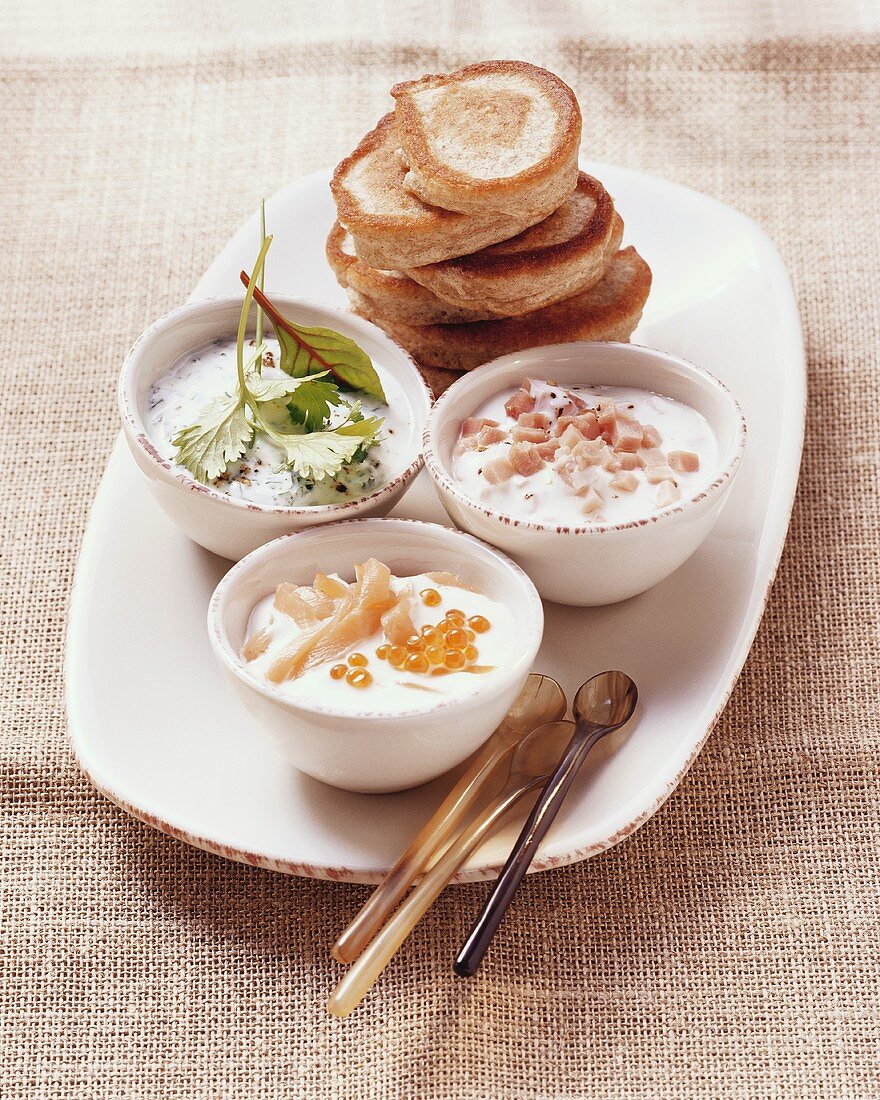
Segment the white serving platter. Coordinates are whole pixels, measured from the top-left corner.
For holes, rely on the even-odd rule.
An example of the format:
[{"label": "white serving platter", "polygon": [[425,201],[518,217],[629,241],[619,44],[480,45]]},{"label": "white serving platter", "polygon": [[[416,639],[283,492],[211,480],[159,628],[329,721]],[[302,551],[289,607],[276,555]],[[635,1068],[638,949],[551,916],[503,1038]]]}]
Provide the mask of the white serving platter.
[{"label": "white serving platter", "polygon": [[[584,679],[605,668],[624,668],[639,685],[641,704],[632,724],[595,750],[547,837],[533,871],[581,860],[617,843],[649,818],[671,793],[701,748],[732,690],[756,632],[784,543],[801,456],[806,388],[803,343],[790,281],[778,254],[764,233],[745,216],[705,196],[656,178],[599,163],[586,168],[605,182],[626,222],[626,242],[636,245],[654,270],[654,287],[635,340],[684,356],[720,376],[740,400],[750,431],[745,464],[717,528],[696,555],[668,580],[642,596],[609,608],[581,610],[548,605],[545,637],[535,668],[559,678],[570,697]],[[102,479],[84,539],[70,609],[66,662],[67,698],[73,749],[85,774],[102,792],[132,815],[165,832],[220,855],[292,874],[373,883],[386,871],[442,797],[449,779],[395,795],[359,795],[338,791],[305,777],[276,757],[222,683],[206,641],[205,614],[211,591],[228,566],[182,536],[152,502],[120,440]],[[275,238],[267,268],[267,289],[341,305],[345,300],[324,259],[324,240],[334,217],[325,171],[288,186],[268,202],[268,225]],[[240,292],[239,270],[251,266],[259,244],[256,214],[229,242],[198,284],[193,298]],[[459,876],[461,881],[495,876],[521,823],[514,819],[476,854]],[[393,514],[448,523],[424,472]]]}]

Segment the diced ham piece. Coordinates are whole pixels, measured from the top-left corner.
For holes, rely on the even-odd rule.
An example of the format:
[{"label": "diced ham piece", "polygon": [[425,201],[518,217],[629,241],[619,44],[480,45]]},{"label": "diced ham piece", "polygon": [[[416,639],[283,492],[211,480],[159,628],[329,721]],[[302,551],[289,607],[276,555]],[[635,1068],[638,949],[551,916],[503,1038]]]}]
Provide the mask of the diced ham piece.
[{"label": "diced ham piece", "polygon": [[587,403],[576,394],[566,390],[565,395],[568,400],[562,411],[566,414],[574,416],[587,409]]},{"label": "diced ham piece", "polygon": [[560,441],[557,439],[551,439],[537,445],[537,449],[540,456],[546,460],[552,459],[560,446]]},{"label": "diced ham piece", "polygon": [[519,418],[522,414],[531,412],[535,404],[535,399],[525,388],[521,388],[509,398],[505,404],[505,412],[511,417],[515,419]]},{"label": "diced ham piece", "polygon": [[606,446],[602,456],[601,464],[604,469],[610,472],[614,473],[621,469],[621,459],[617,452]]},{"label": "diced ham piece", "polygon": [[456,443],[455,452],[456,455],[461,455],[467,452],[477,450],[478,448],[478,438],[475,434],[460,438]]},{"label": "diced ham piece", "polygon": [[569,424],[568,426],[559,438],[561,446],[572,451],[584,440],[582,435],[573,424]]},{"label": "diced ham piece", "polygon": [[658,430],[652,425],[642,425],[642,447],[648,449],[659,448],[662,441],[662,438]]},{"label": "diced ham piece", "polygon": [[664,507],[679,500],[681,496],[681,492],[678,486],[671,480],[666,480],[661,482],[655,498],[656,502],[659,507]]},{"label": "diced ham piece", "polygon": [[482,476],[491,484],[500,484],[510,479],[514,474],[514,469],[507,456],[504,456],[492,459],[485,464],[482,469]]},{"label": "diced ham piece", "polygon": [[687,451],[671,451],[668,455],[669,466],[675,471],[689,473],[697,472],[700,467],[700,462],[699,457],[696,453]]},{"label": "diced ham piece", "polygon": [[574,424],[584,437],[585,439],[592,440],[598,438],[601,433],[596,413],[590,410],[578,415],[574,420]]},{"label": "diced ham piece", "polygon": [[518,416],[517,423],[520,427],[527,428],[537,428],[545,430],[549,430],[551,423],[551,418],[543,413],[527,412]]},{"label": "diced ham piece", "polygon": [[602,498],[597,491],[595,487],[589,487],[583,497],[583,502],[581,508],[582,512],[587,515],[591,515],[600,510],[604,502]]},{"label": "diced ham piece", "polygon": [[617,452],[635,452],[642,446],[644,433],[642,426],[638,421],[620,416],[617,419],[611,429],[611,443]]},{"label": "diced ham piece", "polygon": [[573,458],[569,454],[557,460],[554,467],[560,478],[571,488],[575,495],[582,495],[591,487],[595,479],[596,467],[579,468]]},{"label": "diced ham piece", "polygon": [[516,473],[528,477],[536,473],[545,466],[545,459],[540,455],[537,444],[526,442],[517,442],[510,447],[508,455],[509,461]]},{"label": "diced ham piece", "polygon": [[[567,406],[573,404],[571,395],[566,392],[563,387],[534,379],[528,379],[526,383],[530,394],[534,400],[533,411],[544,413],[554,420],[560,413],[567,411]],[[577,404],[572,411],[575,412],[579,411]]]},{"label": "diced ham piece", "polygon": [[501,442],[507,438],[507,433],[505,429],[501,427],[485,427],[480,430],[477,441],[479,447],[487,447],[496,443]]},{"label": "diced ham piece", "polygon": [[667,465],[667,458],[664,452],[657,448],[641,449],[637,452],[641,467],[648,468],[654,466],[663,466]]},{"label": "diced ham piece", "polygon": [[603,440],[590,440],[582,439],[572,450],[572,454],[578,467],[583,468],[590,466],[598,466],[603,464],[604,454],[607,449]]},{"label": "diced ham piece", "polygon": [[649,484],[659,484],[666,480],[674,481],[675,477],[674,473],[667,464],[660,466],[650,466],[645,469],[645,476]]},{"label": "diced ham piece", "polygon": [[521,426],[518,424],[513,427],[511,434],[512,438],[515,442],[542,443],[546,441],[548,437],[547,431],[541,428]]},{"label": "diced ham piece", "polygon": [[613,400],[600,401],[597,410],[597,417],[600,430],[604,433],[606,430],[610,431],[614,426],[619,414],[616,405]]},{"label": "diced ham piece", "polygon": [[461,438],[478,435],[482,428],[487,427],[499,427],[499,421],[485,418],[468,417],[463,421],[460,432]]},{"label": "diced ham piece", "polygon": [[567,428],[574,423],[576,417],[565,415],[558,417],[553,429],[553,434],[558,437],[562,436]]},{"label": "diced ham piece", "polygon": [[630,470],[625,470],[617,473],[610,481],[609,486],[613,489],[624,492],[634,492],[638,486],[639,480],[635,473]]},{"label": "diced ham piece", "polygon": [[624,452],[618,455],[619,460],[621,465],[621,469],[628,471],[635,470],[641,468],[641,463],[637,453]]}]

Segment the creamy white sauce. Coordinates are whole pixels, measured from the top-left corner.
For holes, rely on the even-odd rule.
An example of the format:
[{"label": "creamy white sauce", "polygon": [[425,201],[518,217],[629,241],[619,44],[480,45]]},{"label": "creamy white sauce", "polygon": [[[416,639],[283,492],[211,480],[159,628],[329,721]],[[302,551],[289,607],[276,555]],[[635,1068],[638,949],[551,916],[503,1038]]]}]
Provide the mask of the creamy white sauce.
[{"label": "creamy white sauce", "polygon": [[[399,593],[410,587],[417,596],[423,589],[433,588],[443,597],[439,605],[430,608],[417,598],[411,614],[415,628],[440,622],[448,610],[459,609],[468,617],[481,614],[492,624],[489,630],[476,636],[474,643],[479,654],[476,664],[495,666],[495,671],[479,674],[455,672],[437,677],[396,668],[376,656],[376,651],[386,640],[381,630],[351,649],[368,657],[367,669],[374,681],[366,688],[355,688],[343,680],[334,680],[329,673],[330,668],[345,661],[348,654],[308,670],[299,677],[271,687],[286,697],[319,703],[348,712],[429,710],[445,699],[475,694],[486,687],[513,658],[517,633],[514,615],[508,608],[482,594],[451,586],[439,585],[425,574],[390,580],[392,591]],[[303,632],[290,617],[274,608],[274,592],[256,603],[249,619],[246,637],[267,628],[271,640],[265,652],[245,665],[249,673],[261,679],[278,656]]]},{"label": "creamy white sauce", "polygon": [[[575,494],[554,469],[553,460],[532,476],[515,475],[503,483],[491,484],[480,474],[486,463],[510,450],[510,442],[498,442],[480,450],[467,451],[454,456],[452,470],[463,491],[471,498],[505,514],[518,518],[575,526],[598,522],[620,523],[643,518],[662,510],[656,501],[658,485],[649,483],[643,469],[636,470],[638,485],[633,492],[616,491],[608,486],[615,473],[595,468],[595,483],[604,501],[602,509],[588,515],[583,512],[583,499]],[[696,494],[715,478],[718,465],[718,446],[713,431],[704,417],[691,407],[655,393],[634,387],[600,386],[557,387],[560,395],[567,391],[575,394],[593,408],[601,401],[611,400],[630,417],[657,429],[661,437],[660,448],[667,454],[671,451],[689,451],[699,455],[699,469],[692,473],[674,472],[682,501]],[[502,428],[512,429],[517,421],[504,410],[505,403],[520,387],[512,387],[495,395],[476,410],[471,416],[496,420]]]},{"label": "creamy white sauce", "polygon": [[[298,506],[337,504],[361,497],[397,476],[407,464],[405,450],[408,433],[404,418],[408,407],[400,386],[377,365],[388,405],[360,393],[340,391],[346,402],[359,401],[364,415],[384,418],[379,442],[369,450],[364,461],[346,466],[335,479],[305,480],[281,466],[282,452],[273,441],[259,432],[242,460],[230,465],[226,476],[208,483],[212,490],[232,498],[270,506]],[[182,475],[190,478],[189,472],[175,462],[176,449],[172,441],[179,431],[195,422],[205,405],[214,398],[234,391],[237,382],[235,338],[222,338],[184,354],[152,387],[144,420],[150,438],[158,453]],[[331,427],[344,421],[347,410],[341,405],[332,411]],[[264,340],[275,364],[279,363],[279,346],[275,339]],[[262,373],[265,378],[285,377],[278,367],[264,364]],[[246,349],[246,359],[253,350],[252,342]]]}]

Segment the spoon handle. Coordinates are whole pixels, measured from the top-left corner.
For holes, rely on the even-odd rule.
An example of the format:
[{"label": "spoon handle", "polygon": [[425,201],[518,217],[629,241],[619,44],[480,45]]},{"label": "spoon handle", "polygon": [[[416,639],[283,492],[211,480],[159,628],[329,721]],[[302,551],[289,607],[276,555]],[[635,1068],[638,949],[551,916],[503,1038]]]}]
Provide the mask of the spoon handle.
[{"label": "spoon handle", "polygon": [[353,962],[370,942],[413,883],[473,805],[491,771],[504,754],[504,749],[490,743],[483,748],[434,814],[338,938],[332,950],[333,958],[342,963]]},{"label": "spoon handle", "polygon": [[328,1010],[335,1016],[347,1016],[361,1001],[420,919],[446,886],[455,872],[474,850],[491,832],[503,815],[529,788],[524,788],[502,795],[483,809],[480,813],[459,835],[425,874],[394,915],[362,952],[338,984],[328,1002]]},{"label": "spoon handle", "polygon": [[454,972],[461,977],[470,977],[475,973],[540,844],[556,815],[584,758],[606,732],[606,728],[585,723],[576,729],[558,765],[539,796],[480,914],[471,929],[454,963]]}]

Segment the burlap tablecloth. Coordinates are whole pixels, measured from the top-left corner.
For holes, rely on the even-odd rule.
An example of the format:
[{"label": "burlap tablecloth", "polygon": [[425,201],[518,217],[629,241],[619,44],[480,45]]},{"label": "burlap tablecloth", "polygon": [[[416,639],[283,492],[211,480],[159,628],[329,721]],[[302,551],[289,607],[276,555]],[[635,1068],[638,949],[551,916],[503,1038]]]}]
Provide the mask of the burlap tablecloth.
[{"label": "burlap tablecloth", "polygon": [[[811,4],[756,6],[736,19],[722,4],[626,8],[615,37],[601,37],[615,5],[415,6],[329,5],[272,6],[268,19],[234,4],[83,7],[42,0],[0,13],[0,240],[2,244],[0,491],[2,495],[2,812],[0,1094],[4,1097],[719,1097],[866,1098],[880,1095],[878,1052],[878,522],[880,225],[877,178],[880,40],[866,31],[871,5],[852,5],[849,22]],[[115,433],[114,384],[121,357],[140,328],[181,299],[260,195],[340,157],[384,109],[392,80],[491,56],[524,56],[557,70],[581,96],[589,154],[687,183],[743,210],[765,226],[791,266],[809,350],[811,396],[803,474],[787,549],[759,637],[732,700],[697,764],[658,816],[624,844],[591,862],[529,879],[478,979],[464,984],[450,974],[451,957],[486,887],[448,890],[356,1017],[331,1021],[322,1004],[337,975],[328,943],[366,895],[363,888],[292,879],[225,862],[149,831],[103,800],[78,773],[66,746],[61,671],[66,602],[89,505]]]}]

